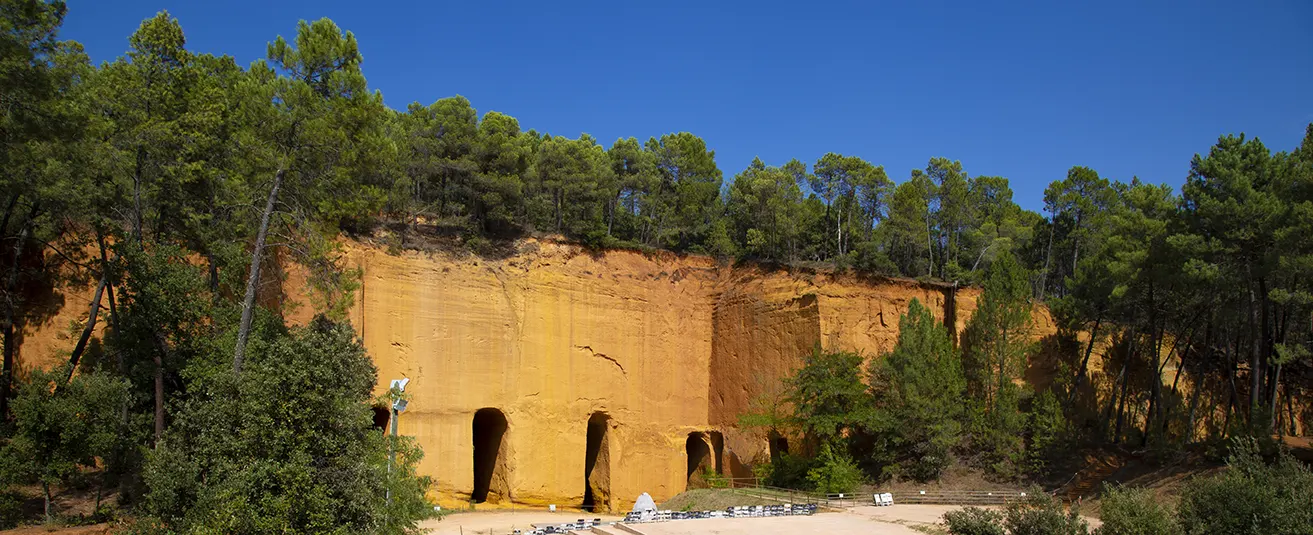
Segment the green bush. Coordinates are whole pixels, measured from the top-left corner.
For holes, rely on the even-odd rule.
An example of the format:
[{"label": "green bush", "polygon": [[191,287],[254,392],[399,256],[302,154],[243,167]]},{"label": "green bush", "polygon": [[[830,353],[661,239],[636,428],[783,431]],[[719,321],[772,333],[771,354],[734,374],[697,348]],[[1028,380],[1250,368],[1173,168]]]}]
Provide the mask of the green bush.
[{"label": "green bush", "polygon": [[1236,443],[1228,460],[1228,470],[1218,476],[1191,480],[1184,486],[1178,508],[1178,515],[1183,532],[1188,535],[1222,534],[1284,535],[1313,533],[1313,472],[1289,455],[1282,452],[1271,465],[1264,462],[1257,441],[1241,440]]},{"label": "green bush", "polygon": [[0,529],[8,529],[17,527],[23,518],[23,496],[17,492],[11,491],[0,492]]},{"label": "green bush", "polygon": [[999,511],[971,507],[967,507],[962,509],[945,513],[943,517],[945,525],[950,535],[1006,535],[1002,526],[1003,516]]},{"label": "green bush", "polygon": [[807,474],[807,479],[815,490],[822,493],[846,493],[855,490],[862,482],[863,474],[854,461],[847,455],[841,452],[836,454],[829,444],[824,444],[814,462],[814,466]]},{"label": "green bush", "polygon": [[1079,516],[1075,507],[1065,513],[1061,501],[1036,488],[1032,488],[1025,499],[1006,505],[1004,512],[1004,523],[1010,535],[1089,535],[1088,524]]},{"label": "green bush", "polygon": [[[253,338],[242,375],[234,375],[225,351],[210,367],[201,362],[187,371],[193,378],[189,398],[176,413],[174,422],[145,465],[143,478],[149,488],[143,508],[170,531],[178,533],[335,533],[398,534],[418,532],[418,521],[433,513],[424,497],[429,481],[414,474],[421,452],[410,439],[391,439],[372,427],[371,396],[377,372],[349,326],[319,316],[309,326]],[[157,525],[149,520],[141,526]]]},{"label": "green bush", "polygon": [[808,473],[812,466],[812,460],[802,456],[784,453],[770,463],[771,468],[765,482],[770,486],[806,490],[811,489],[811,483],[807,480]]},{"label": "green bush", "polygon": [[1103,496],[1101,508],[1102,526],[1095,532],[1099,535],[1179,535],[1181,531],[1171,507],[1158,501],[1152,491],[1141,488],[1111,487]]},{"label": "green bush", "polygon": [[1032,403],[1028,424],[1030,439],[1026,452],[1028,468],[1032,474],[1042,474],[1048,465],[1048,461],[1054,457],[1062,446],[1067,433],[1067,421],[1060,403],[1052,390],[1046,390],[1035,397]]},{"label": "green bush", "polygon": [[860,242],[853,252],[849,253],[845,260],[854,268],[860,272],[883,276],[899,276],[899,269],[896,263],[888,256],[887,252],[880,250],[876,242]]},{"label": "green bush", "polygon": [[[26,381],[20,385],[12,404],[13,434],[0,450],[0,477],[6,482],[34,482],[40,484],[46,512],[50,510],[52,499],[52,486],[68,483],[85,469],[95,467],[98,458],[107,455],[115,441],[120,409],[127,398],[127,382],[98,373],[79,374],[69,379],[66,367],[46,370],[34,370]],[[48,514],[46,523],[53,519]]]}]

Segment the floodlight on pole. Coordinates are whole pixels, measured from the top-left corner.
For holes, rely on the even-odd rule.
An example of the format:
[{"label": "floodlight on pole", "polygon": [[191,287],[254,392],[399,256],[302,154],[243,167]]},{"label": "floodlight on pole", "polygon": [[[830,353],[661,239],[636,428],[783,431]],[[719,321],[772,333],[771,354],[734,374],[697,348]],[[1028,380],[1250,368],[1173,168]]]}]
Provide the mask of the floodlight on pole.
[{"label": "floodlight on pole", "polygon": [[[405,411],[408,404],[407,400],[399,396],[394,395],[392,400],[390,424],[390,432],[393,437],[398,436],[398,424],[399,414]],[[408,378],[390,380],[390,390],[397,393],[403,392],[411,379]],[[392,466],[395,462],[395,451],[391,443],[389,443],[388,476],[390,480]],[[390,486],[385,492],[386,501],[389,506],[391,502],[391,497]]]}]

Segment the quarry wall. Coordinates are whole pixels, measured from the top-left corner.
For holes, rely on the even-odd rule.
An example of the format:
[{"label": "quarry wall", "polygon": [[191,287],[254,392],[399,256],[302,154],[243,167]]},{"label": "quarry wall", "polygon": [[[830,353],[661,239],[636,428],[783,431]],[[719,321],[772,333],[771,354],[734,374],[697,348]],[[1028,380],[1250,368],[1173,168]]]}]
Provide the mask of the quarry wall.
[{"label": "quarry wall", "polygon": [[[659,502],[682,491],[706,469],[737,476],[750,475],[750,464],[769,458],[768,438],[736,429],[737,417],[755,400],[778,394],[780,378],[789,375],[813,348],[856,351],[872,359],[895,346],[899,317],[916,298],[960,334],[975,310],[980,290],[833,273],[721,264],[710,258],[661,252],[595,251],[551,241],[523,240],[508,254],[491,258],[462,253],[391,251],[354,241],[343,242],[345,265],[361,269],[362,284],[347,315],[379,369],[378,394],[384,393],[390,379],[409,378],[410,408],[399,419],[399,432],[416,438],[426,453],[419,471],[434,478],[434,498],[447,507],[464,506],[472,500],[496,506],[510,503],[627,510],[639,493],[648,492]],[[63,362],[85,317],[91,289],[53,295],[46,317],[25,326],[17,359],[19,371]],[[292,269],[283,282],[281,296],[288,321],[304,324],[313,314],[303,274]],[[1035,308],[1033,334],[1037,340],[1057,331],[1047,310]],[[1031,382],[1040,385],[1056,366],[1032,362]],[[1090,382],[1102,382],[1092,361]]]},{"label": "quarry wall", "polygon": [[[660,501],[680,492],[706,467],[732,475],[750,475],[747,466],[766,457],[766,438],[736,430],[736,419],[753,398],[775,387],[815,347],[858,351],[872,358],[894,346],[899,316],[917,298],[943,321],[948,300],[951,324],[964,329],[979,291],[853,276],[729,266],[704,257],[625,251],[591,252],[573,245],[528,239],[511,256],[495,259],[407,251],[397,254],[353,243],[346,247],[346,262],[363,270],[363,285],[349,316],[380,369],[380,394],[390,378],[410,377],[411,408],[399,419],[401,433],[416,437],[426,453],[420,471],[435,478],[437,499],[450,506],[471,500],[575,507],[589,501],[605,508],[626,508],[645,491]],[[294,273],[285,286],[291,291],[304,286]],[[304,307],[289,319],[305,321],[312,312]],[[1053,331],[1044,314],[1038,327]]]}]

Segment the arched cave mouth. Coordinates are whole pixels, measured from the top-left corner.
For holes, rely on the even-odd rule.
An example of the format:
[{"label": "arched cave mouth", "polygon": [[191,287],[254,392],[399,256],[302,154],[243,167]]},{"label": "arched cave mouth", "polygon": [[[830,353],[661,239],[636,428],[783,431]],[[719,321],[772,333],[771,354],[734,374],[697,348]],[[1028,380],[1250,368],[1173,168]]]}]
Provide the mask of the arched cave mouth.
[{"label": "arched cave mouth", "polygon": [[390,416],[389,409],[383,406],[372,406],[372,427],[377,430],[381,430],[386,434],[390,420]]},{"label": "arched cave mouth", "polygon": [[702,432],[691,432],[686,439],[687,469],[687,479],[692,481],[702,465],[707,463],[711,454],[711,449]]},{"label": "arched cave mouth", "polygon": [[474,416],[472,425],[473,433],[473,456],[474,482],[470,500],[476,503],[488,502],[490,493],[494,495],[494,503],[501,498],[509,498],[506,473],[505,436],[508,430],[508,424],[504,414],[500,410],[493,408],[485,408],[477,411]]},{"label": "arched cave mouth", "polygon": [[587,424],[585,470],[584,479],[585,488],[582,506],[582,510],[592,512],[609,510],[610,483],[609,448],[608,433],[610,417],[604,412],[595,412],[590,417]]}]

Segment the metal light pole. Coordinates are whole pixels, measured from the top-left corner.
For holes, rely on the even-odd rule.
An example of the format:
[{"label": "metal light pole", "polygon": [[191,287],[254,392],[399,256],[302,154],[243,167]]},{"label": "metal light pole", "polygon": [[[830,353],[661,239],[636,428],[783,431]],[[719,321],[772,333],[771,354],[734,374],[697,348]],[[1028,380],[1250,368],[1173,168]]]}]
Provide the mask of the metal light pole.
[{"label": "metal light pole", "polygon": [[[410,379],[406,378],[397,380],[392,380],[390,384],[390,391],[392,398],[390,424],[390,434],[395,439],[398,435],[398,424],[399,414],[407,409],[407,400],[401,398],[398,394],[403,393]],[[386,489],[386,503],[390,506],[391,501],[390,496],[391,470],[392,466],[395,462],[395,451],[391,440],[389,442],[389,457],[387,469],[389,486]]]}]

